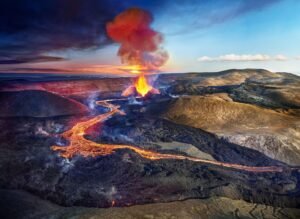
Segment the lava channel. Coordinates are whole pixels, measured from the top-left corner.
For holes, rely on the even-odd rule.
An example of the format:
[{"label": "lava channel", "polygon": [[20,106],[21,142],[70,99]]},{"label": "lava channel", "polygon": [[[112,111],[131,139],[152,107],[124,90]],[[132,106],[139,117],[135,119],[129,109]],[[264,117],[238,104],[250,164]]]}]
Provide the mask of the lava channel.
[{"label": "lava channel", "polygon": [[106,120],[112,116],[117,113],[125,116],[125,113],[119,109],[120,106],[112,104],[105,100],[103,101],[96,101],[97,104],[110,109],[110,111],[106,113],[98,115],[86,121],[80,122],[76,124],[69,130],[63,133],[62,132],[62,136],[69,141],[69,146],[51,146],[52,150],[58,151],[60,156],[64,158],[71,158],[76,155],[80,155],[86,157],[90,156],[92,157],[109,155],[120,149],[129,149],[135,152],[144,158],[151,160],[169,159],[186,160],[190,160],[190,161],[208,164],[241,170],[253,172],[282,172],[284,167],[276,166],[248,166],[230,163],[223,163],[225,162],[207,160],[189,156],[172,154],[159,153],[154,151],[142,149],[142,148],[130,145],[107,144],[97,143],[89,140],[84,137],[88,128],[98,123]]}]

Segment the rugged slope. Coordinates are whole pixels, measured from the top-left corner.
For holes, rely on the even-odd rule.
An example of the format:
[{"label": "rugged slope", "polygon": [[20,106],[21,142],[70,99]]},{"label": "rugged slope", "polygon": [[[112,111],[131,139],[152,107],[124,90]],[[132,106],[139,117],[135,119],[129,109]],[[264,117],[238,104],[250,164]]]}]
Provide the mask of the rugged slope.
[{"label": "rugged slope", "polygon": [[225,94],[215,94],[217,95],[195,96],[189,96],[181,97],[174,101],[164,115],[168,119],[177,123],[203,129],[221,136],[223,136],[232,142],[240,144],[260,151],[273,158],[278,159],[289,164],[300,165],[300,143],[299,126],[300,122],[299,117],[293,116],[285,113],[248,104],[234,102]]},{"label": "rugged slope", "polygon": [[[239,85],[250,79],[260,80],[266,78],[280,78],[285,76],[262,69],[233,69],[229,70],[217,72],[207,73],[197,73],[175,74],[167,74],[159,76],[159,83],[169,87],[168,92],[176,94],[195,94],[205,91],[204,87],[212,89],[214,88],[223,89],[222,87],[226,87],[235,86]],[[212,90],[205,90],[208,91]]]},{"label": "rugged slope", "polygon": [[221,72],[220,71],[221,74],[217,76],[211,75],[211,77],[207,77],[199,82],[197,85],[200,86],[216,86],[233,85],[237,85],[242,83],[246,81],[246,79],[252,78],[253,79],[260,79],[268,77],[268,78],[272,77],[276,77],[277,78],[281,76],[277,74],[266,70],[258,69],[248,69],[242,70],[232,69],[234,70],[229,70]]},{"label": "rugged slope", "polygon": [[[227,140],[234,143],[258,150],[273,158],[278,159],[293,165],[299,165],[299,161],[300,135],[299,130],[300,106],[299,102],[300,94],[300,77],[289,73],[276,73],[261,69],[253,69],[237,70],[236,69],[213,73],[195,73],[183,74],[177,77],[175,74],[170,76],[166,75],[163,76],[170,85],[167,89],[168,92],[176,96],[180,95],[207,96],[205,100],[199,97],[190,97],[191,100],[179,100],[169,109],[173,112],[166,112],[164,115],[173,121],[204,129],[210,131]],[[218,96],[223,102],[214,100]],[[207,94],[216,94],[208,98]],[[248,103],[248,105],[241,104]],[[256,108],[260,106],[263,108]]]},{"label": "rugged slope", "polygon": [[296,109],[300,109],[300,77],[283,74],[282,73],[280,78],[267,78],[259,80],[253,79],[249,79],[238,87],[230,92],[230,96],[237,101],[249,103],[272,108]]}]

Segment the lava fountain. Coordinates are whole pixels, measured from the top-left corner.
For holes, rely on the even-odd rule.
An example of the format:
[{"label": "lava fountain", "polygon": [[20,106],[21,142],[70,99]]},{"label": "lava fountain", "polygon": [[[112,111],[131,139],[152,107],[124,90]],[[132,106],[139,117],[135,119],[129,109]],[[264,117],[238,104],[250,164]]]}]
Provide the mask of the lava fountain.
[{"label": "lava fountain", "polygon": [[151,86],[146,76],[149,72],[157,71],[168,59],[168,53],[163,49],[162,45],[163,39],[162,34],[152,29],[150,25],[153,21],[153,17],[150,12],[137,8],[131,8],[116,16],[113,20],[107,23],[106,28],[108,36],[116,42],[120,44],[118,55],[121,59],[122,63],[131,66],[131,72],[138,75],[134,84],[126,89],[122,94],[124,97],[136,93],[143,97],[149,93],[157,94],[160,92]]},{"label": "lava fountain", "polygon": [[137,93],[141,96],[143,97],[147,95],[149,93],[156,94],[160,94],[160,91],[148,83],[147,79],[143,73],[140,73],[138,77],[135,80],[134,85],[132,85],[127,88],[122,92],[122,96],[129,96],[135,93]]}]

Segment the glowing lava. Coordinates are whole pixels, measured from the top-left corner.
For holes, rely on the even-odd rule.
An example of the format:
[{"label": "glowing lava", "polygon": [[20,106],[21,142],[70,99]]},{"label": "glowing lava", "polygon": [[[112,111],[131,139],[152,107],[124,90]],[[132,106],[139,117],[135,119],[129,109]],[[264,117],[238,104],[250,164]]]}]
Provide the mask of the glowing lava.
[{"label": "glowing lava", "polygon": [[136,90],[138,93],[139,94],[144,97],[147,93],[153,89],[153,87],[152,86],[148,84],[147,80],[143,74],[141,75],[137,78],[137,79],[135,83],[135,86]]},{"label": "glowing lava", "polygon": [[109,118],[113,115],[117,113],[124,115],[126,114],[123,111],[119,110],[119,106],[111,104],[106,101],[98,101],[97,104],[110,109],[110,111],[106,113],[102,114],[83,122],[79,122],[75,125],[69,130],[61,135],[69,141],[69,146],[51,146],[52,150],[60,152],[60,156],[67,158],[71,158],[76,155],[81,155],[85,157],[92,156],[92,157],[109,155],[117,150],[122,149],[129,149],[135,152],[141,156],[147,159],[153,160],[166,159],[189,160],[195,162],[197,162],[231,168],[253,172],[282,172],[284,167],[276,166],[270,166],[260,167],[246,166],[237,164],[225,163],[221,162],[202,159],[183,155],[169,154],[159,153],[154,151],[146,150],[136,146],[127,145],[107,144],[97,143],[89,140],[84,137],[88,128],[100,122],[102,122]]},{"label": "glowing lava", "polygon": [[160,91],[152,86],[148,81],[145,75],[141,71],[139,67],[135,67],[133,66],[130,72],[136,74],[138,74],[138,76],[135,80],[134,85],[132,85],[127,88],[122,92],[122,96],[128,96],[137,94],[142,97],[144,97],[149,93],[156,94],[160,94]]}]

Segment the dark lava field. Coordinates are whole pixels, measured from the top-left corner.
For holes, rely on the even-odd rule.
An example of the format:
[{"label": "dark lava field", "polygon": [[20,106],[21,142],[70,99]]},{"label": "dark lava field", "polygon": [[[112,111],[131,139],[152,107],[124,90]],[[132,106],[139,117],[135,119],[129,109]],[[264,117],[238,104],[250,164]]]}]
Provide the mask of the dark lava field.
[{"label": "dark lava field", "polygon": [[[150,76],[155,82],[153,86],[160,90],[160,94],[151,94],[143,98],[130,97],[126,98],[121,97],[121,92],[132,83],[132,78],[69,77],[52,75],[37,78],[19,75],[12,78],[6,77],[0,79],[0,215],[6,215],[0,218],[179,218],[300,218],[300,77],[287,73],[276,73],[260,69],[233,70],[212,73],[162,74],[158,76]],[[118,106],[126,115],[115,114],[87,129],[84,138],[100,144],[119,145],[130,145],[134,147],[163,154],[180,155],[209,162],[196,162],[190,159],[147,159],[129,148],[119,149],[103,156],[83,156],[79,154],[69,158],[62,157],[58,151],[53,151],[51,147],[57,145],[67,148],[69,141],[61,134],[70,129],[78,123],[108,112],[110,110],[95,103],[102,100]],[[277,171],[257,171],[262,167],[274,167]],[[237,165],[242,168],[227,167],[227,163]],[[243,167],[254,167],[252,172]]]}]

